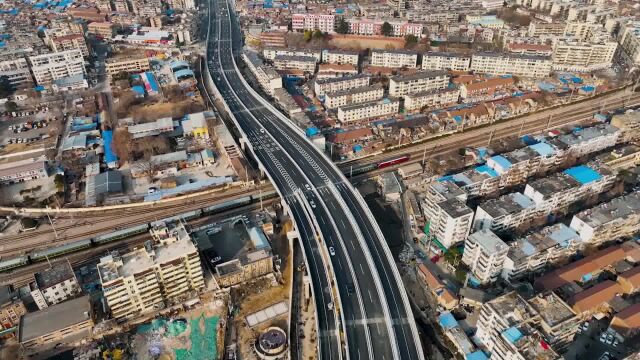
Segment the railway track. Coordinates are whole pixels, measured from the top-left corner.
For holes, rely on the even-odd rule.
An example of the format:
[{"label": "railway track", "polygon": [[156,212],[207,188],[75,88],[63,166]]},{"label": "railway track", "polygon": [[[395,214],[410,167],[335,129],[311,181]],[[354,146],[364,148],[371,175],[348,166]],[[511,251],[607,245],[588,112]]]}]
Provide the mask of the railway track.
[{"label": "railway track", "polygon": [[[151,214],[147,208],[145,213],[141,208],[136,210],[134,219],[130,219],[134,216],[130,211],[121,215],[102,218],[95,222],[91,221],[83,224],[72,224],[56,227],[56,232],[60,235],[56,238],[47,240],[46,246],[60,245],[70,241],[86,239],[116,230],[114,226],[120,228],[124,228],[154,221],[181,213],[224,202],[247,196],[251,191],[218,197],[218,201],[212,204],[211,199],[194,200],[184,204],[170,206],[166,206],[160,209],[156,208]],[[0,238],[0,248],[4,256],[11,256],[18,255],[42,246],[32,243],[21,245],[16,245],[38,236],[50,236],[53,232],[49,226],[43,229]],[[67,235],[65,232],[79,226],[91,227],[89,231]],[[115,224],[116,220],[121,220]]]},{"label": "railway track", "polygon": [[[96,261],[107,253],[116,250],[126,250],[142,244],[147,240],[151,238],[148,233],[145,233],[118,240],[68,254],[62,257],[68,259],[74,268],[89,263]],[[17,287],[26,285],[33,277],[33,273],[41,271],[49,267],[47,261],[30,264],[9,272],[0,273],[0,285],[13,285]],[[207,222],[216,221],[246,213],[250,211],[254,211],[260,208],[260,204],[254,203],[189,221],[186,223],[191,226],[197,226]],[[269,206],[279,201],[279,198],[274,198],[266,200],[263,206]]]},{"label": "railway track", "polygon": [[[409,155],[410,159],[404,163],[380,169],[376,169],[353,177],[354,182],[389,171],[392,171],[407,164],[421,162],[424,154],[425,159],[432,156],[445,154],[459,149],[463,147],[470,147],[487,146],[490,136],[492,142],[519,135],[534,134],[561,127],[575,124],[591,119],[594,113],[603,110],[602,106],[590,106],[589,108],[576,112],[556,114],[550,119],[546,118],[537,118],[529,121],[509,122],[506,126],[501,123],[502,127],[498,129],[491,126],[473,129],[466,132],[455,134],[451,137],[436,138],[420,144],[387,152],[341,165],[341,169],[348,174],[350,167],[356,168],[365,164],[377,162],[392,157],[403,155]],[[640,105],[640,94],[634,94],[628,99],[613,100],[604,105],[604,110],[611,110],[619,108],[624,104],[628,106],[635,106]]]}]

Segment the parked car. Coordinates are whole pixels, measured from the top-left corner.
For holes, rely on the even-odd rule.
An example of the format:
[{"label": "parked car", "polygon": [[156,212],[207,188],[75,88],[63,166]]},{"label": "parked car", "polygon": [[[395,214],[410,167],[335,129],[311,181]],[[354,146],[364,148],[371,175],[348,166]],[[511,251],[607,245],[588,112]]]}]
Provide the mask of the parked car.
[{"label": "parked car", "polygon": [[335,254],[335,249],[333,247],[329,247],[328,249],[331,256],[335,256],[336,252]]}]

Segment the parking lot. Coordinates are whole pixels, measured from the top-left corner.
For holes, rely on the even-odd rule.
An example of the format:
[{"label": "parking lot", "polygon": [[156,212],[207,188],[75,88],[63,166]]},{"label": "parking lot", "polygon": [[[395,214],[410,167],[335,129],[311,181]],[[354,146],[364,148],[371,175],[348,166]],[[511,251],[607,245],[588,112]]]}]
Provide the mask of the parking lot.
[{"label": "parking lot", "polygon": [[58,111],[49,110],[48,106],[24,111],[16,111],[14,117],[12,113],[4,113],[0,122],[0,144],[7,146],[7,150],[10,152],[14,149],[18,151],[25,149],[21,144],[33,144],[50,137],[50,131],[56,127],[50,126],[61,120],[62,114]]},{"label": "parking lot", "polygon": [[[563,358],[568,360],[579,359],[591,359],[606,360],[621,359],[626,352],[625,345],[616,340],[612,334],[606,332],[609,322],[606,318],[599,320],[591,318],[587,327],[584,322],[580,326],[581,328],[575,337],[573,342],[569,347]],[[601,342],[601,337],[604,332],[605,334]],[[605,353],[609,355],[605,359]]]}]

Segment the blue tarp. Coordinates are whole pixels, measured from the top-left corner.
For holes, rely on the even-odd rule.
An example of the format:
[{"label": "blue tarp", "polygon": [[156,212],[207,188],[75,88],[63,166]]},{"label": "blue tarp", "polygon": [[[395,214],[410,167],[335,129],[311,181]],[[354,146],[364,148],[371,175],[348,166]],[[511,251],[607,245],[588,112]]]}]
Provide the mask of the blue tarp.
[{"label": "blue tarp", "polygon": [[451,313],[447,311],[448,312],[443,312],[439,317],[439,323],[442,328],[446,330],[448,330],[458,326],[458,324],[454,317]]},{"label": "blue tarp", "polygon": [[173,61],[170,65],[170,66],[172,69],[173,70],[177,68],[184,67],[189,68],[189,64],[187,61],[181,60],[176,60],[178,61]]},{"label": "blue tarp", "polygon": [[466,360],[486,360],[490,359],[481,351],[479,350],[472,353],[467,354],[466,356]]},{"label": "blue tarp", "polygon": [[539,141],[535,138],[530,135],[525,135],[521,137],[521,140],[527,145],[533,145],[539,143]]},{"label": "blue tarp", "polygon": [[581,165],[565,170],[564,173],[572,177],[582,185],[584,185],[601,179],[602,176],[596,171],[589,167],[584,165]]},{"label": "blue tarp", "polygon": [[311,137],[319,133],[319,130],[315,127],[310,127],[306,129],[306,135],[309,137]]},{"label": "blue tarp", "polygon": [[105,163],[110,164],[108,163],[116,162],[118,159],[112,148],[113,132],[110,130],[106,130],[102,132],[102,135],[104,143],[104,152],[105,156],[104,157]]},{"label": "blue tarp", "polygon": [[145,202],[152,201],[157,201],[165,197],[178,195],[182,193],[185,193],[199,190],[207,187],[216,186],[232,182],[234,180],[230,177],[224,177],[220,176],[209,179],[202,180],[191,183],[183,184],[171,189],[163,189],[159,190],[152,194],[145,196],[144,200]]},{"label": "blue tarp", "polygon": [[550,145],[546,143],[542,142],[528,146],[536,152],[541,156],[550,156],[554,154],[555,152],[554,148]]},{"label": "blue tarp", "polygon": [[523,337],[523,335],[518,328],[514,327],[510,327],[501,334],[506,338],[507,342],[508,341],[512,344],[514,344]]},{"label": "blue tarp", "polygon": [[358,152],[363,150],[363,147],[360,145],[358,144],[353,146],[353,150],[354,152]]},{"label": "blue tarp", "polygon": [[580,89],[586,92],[592,92],[596,89],[594,88],[596,87],[592,86],[586,85],[588,86],[584,86]]}]

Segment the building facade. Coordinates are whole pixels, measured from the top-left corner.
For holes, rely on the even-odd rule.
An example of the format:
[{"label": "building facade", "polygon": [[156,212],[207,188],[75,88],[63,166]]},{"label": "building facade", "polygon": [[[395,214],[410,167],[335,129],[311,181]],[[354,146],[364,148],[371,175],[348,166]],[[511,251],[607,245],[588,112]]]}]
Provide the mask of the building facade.
[{"label": "building facade", "polygon": [[546,57],[525,55],[490,53],[479,53],[473,55],[471,63],[470,69],[476,72],[497,75],[503,75],[508,74],[533,78],[542,78],[546,77],[551,73],[552,67],[552,61],[550,57]]},{"label": "building facade", "polygon": [[403,68],[401,67],[413,68],[417,68],[418,52],[407,50],[380,50],[376,49],[371,51],[371,58],[370,65],[374,66],[394,68]]},{"label": "building facade", "polygon": [[84,64],[84,59],[81,50],[77,49],[73,49],[64,51],[39,55],[29,56],[28,58],[31,65],[31,69],[35,82],[39,85],[50,85],[53,81],[77,75],[86,75],[86,70]]},{"label": "building facade", "polygon": [[399,75],[391,77],[389,81],[389,96],[398,97],[409,94],[427,91],[431,91],[445,89],[449,84],[450,76],[444,71],[422,71],[408,75]]},{"label": "building facade", "polygon": [[336,109],[343,106],[354,104],[359,104],[378,100],[383,98],[384,94],[384,88],[379,84],[370,86],[362,87],[327,93],[325,95],[324,105],[328,109]]},{"label": "building facade", "polygon": [[35,281],[29,284],[32,297],[36,304],[40,310],[78,296],[81,292],[80,285],[70,264],[68,261],[61,261],[54,264],[49,268],[34,275]]},{"label": "building facade", "polygon": [[369,75],[361,74],[356,75],[335,78],[329,78],[316,80],[314,83],[314,92],[317,97],[322,97],[327,93],[356,88],[367,86],[369,86],[371,78]]},{"label": "building facade", "polygon": [[435,52],[428,52],[423,54],[422,55],[422,62],[421,66],[423,70],[443,70],[466,71],[470,70],[471,56],[462,55],[453,53]]},{"label": "building facade", "polygon": [[342,124],[347,123],[373,119],[386,116],[397,114],[399,110],[400,101],[396,99],[386,98],[385,99],[373,101],[365,103],[356,104],[339,107],[337,117]]},{"label": "building facade", "polygon": [[141,72],[150,70],[150,64],[149,60],[146,56],[142,55],[141,56],[137,56],[122,58],[110,58],[105,61],[105,66],[106,72],[108,76],[113,76],[122,73],[130,73]]},{"label": "building facade", "polygon": [[482,230],[477,232],[470,234],[465,241],[464,246],[464,253],[461,261],[467,265],[476,279],[482,284],[494,283],[499,277],[502,271],[504,261],[507,255],[509,247],[496,235],[489,230]]},{"label": "building facade", "polygon": [[204,290],[204,280],[198,251],[183,225],[179,223],[170,225],[164,224],[152,228],[151,232],[155,245],[149,242],[145,243],[144,247],[120,256],[111,255],[101,259],[98,268],[104,295],[113,317],[117,319],[131,318],[139,314],[160,310],[167,306],[170,301],[179,298],[188,296],[191,292],[198,292]]}]

